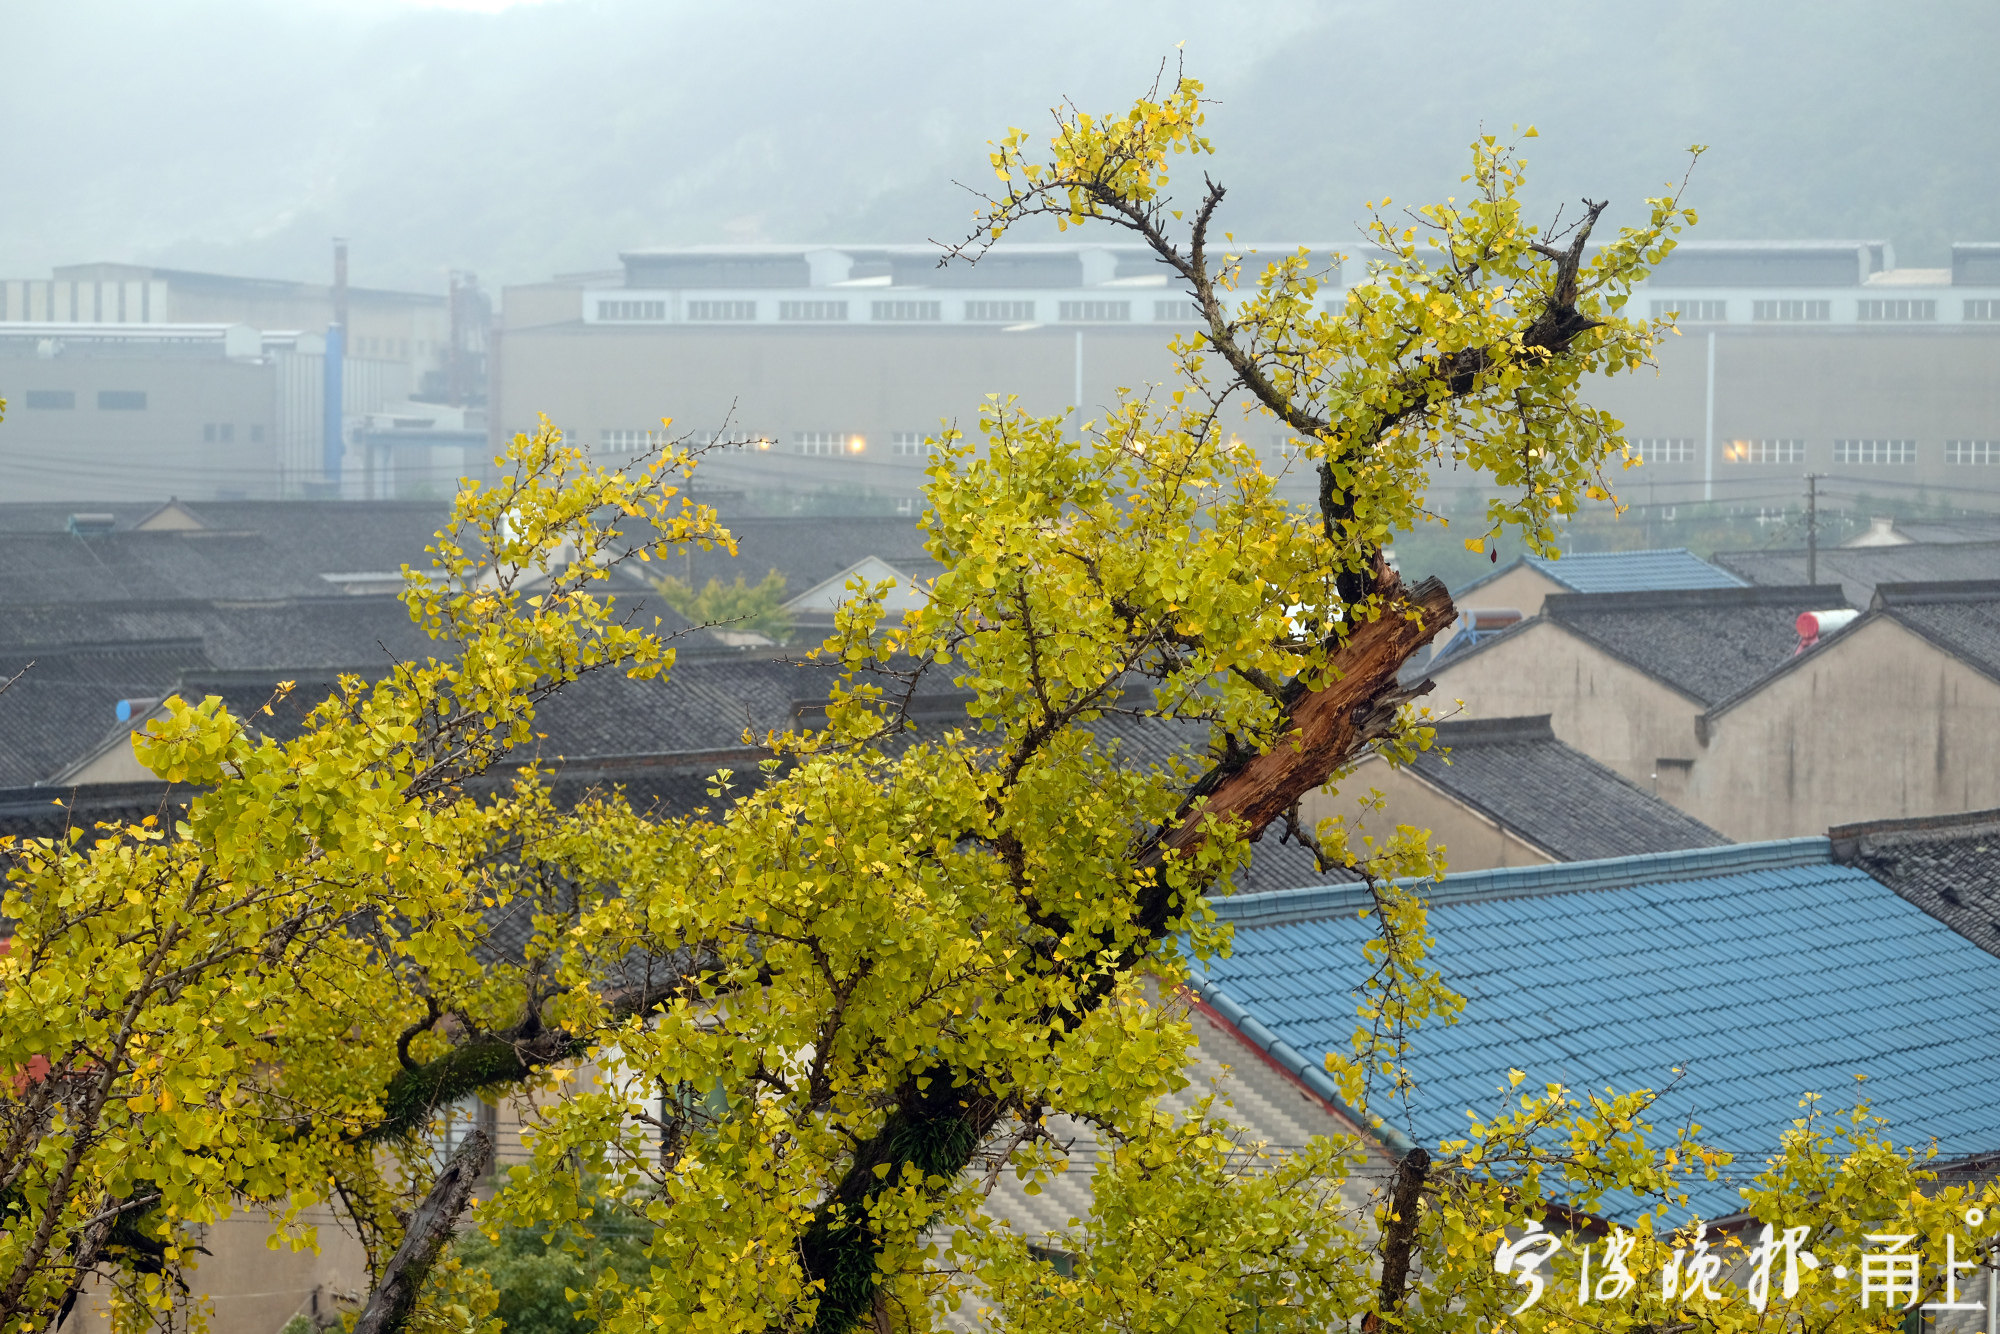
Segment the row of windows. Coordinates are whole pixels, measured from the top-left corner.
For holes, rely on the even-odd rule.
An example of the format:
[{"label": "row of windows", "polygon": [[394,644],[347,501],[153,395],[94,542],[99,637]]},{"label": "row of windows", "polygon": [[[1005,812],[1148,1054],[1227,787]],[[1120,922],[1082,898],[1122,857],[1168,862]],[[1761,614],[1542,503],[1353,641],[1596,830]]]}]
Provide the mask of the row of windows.
[{"label": "row of windows", "polygon": [[[867,437],[857,433],[830,431],[801,431],[791,435],[792,452],[806,456],[835,457],[863,454],[867,449]],[[664,431],[654,430],[605,428],[600,431],[600,442],[605,449],[635,452],[669,443],[671,438]],[[937,452],[921,431],[897,431],[890,435],[891,452],[897,457],[925,457]],[[746,431],[734,431],[696,442],[751,447],[769,450],[771,438]]]},{"label": "row of windows", "polygon": [[[1832,441],[1831,460],[1834,465],[1861,466],[1913,466],[1918,460],[1918,444],[1912,439],[1843,439]],[[1804,464],[1807,460],[1807,441],[1794,438],[1737,439],[1726,442],[1722,451],[1723,462],[1759,464]],[[1696,442],[1690,438],[1644,438],[1631,441],[1632,453],[1646,463],[1692,463],[1695,458]],[[1944,442],[1944,461],[1950,465],[1989,464],[2000,462],[2000,441],[1952,440]]]},{"label": "row of windows", "polygon": [[[1936,299],[1868,298],[1857,301],[1856,314],[1860,322],[1883,323],[1935,322],[1939,313]],[[1751,321],[1761,323],[1811,323],[1832,321],[1832,301],[1813,299],[1768,299],[1751,301]],[[1134,320],[1134,303],[1128,300],[1066,300],[1058,302],[1059,320],[1066,323],[1125,323]],[[1729,323],[1732,303],[1726,299],[1655,300],[1650,303],[1651,318],[1674,316],[1687,323]],[[962,319],[975,323],[1024,323],[1036,320],[1038,303],[1032,300],[969,300],[963,303]],[[881,300],[870,302],[870,319],[879,322],[936,322],[944,318],[941,300]],[[746,300],[692,300],[686,303],[686,320],[701,322],[754,322],[758,317],[757,302]],[[779,302],[778,319],[790,322],[848,322],[851,317],[847,300],[790,300]],[[666,300],[604,300],[596,302],[599,321],[666,322],[670,314]],[[1186,299],[1154,300],[1150,319],[1160,323],[1199,322],[1204,318],[1198,302]],[[1967,322],[2000,322],[2000,299],[1981,298],[1964,300],[1961,315]],[[1343,301],[1324,302],[1325,314],[1337,316],[1345,310]]]},{"label": "row of windows", "polygon": [[[1134,321],[1133,302],[1126,300],[1065,300],[1057,303],[1060,323],[1124,323]],[[1032,300],[970,300],[963,303],[962,318],[971,323],[1024,323],[1036,320],[1038,303]],[[869,302],[869,320],[876,322],[942,322],[944,303],[938,300],[894,299]],[[784,300],[777,303],[780,322],[848,322],[851,317],[849,300]],[[693,300],[686,302],[686,320],[696,322],[755,322],[758,317],[758,303],[750,300]],[[669,317],[669,303],[664,300],[605,300],[597,301],[597,318],[602,321],[635,322],[666,322]],[[1160,300],[1151,305],[1154,322],[1188,322],[1202,319],[1199,304],[1190,300]]]},{"label": "row of windows", "polygon": [[[30,410],[74,410],[77,406],[77,393],[70,390],[28,390],[22,395],[24,408]],[[148,407],[146,391],[122,390],[99,390],[96,395],[96,405],[99,410],[130,411],[144,410]]]},{"label": "row of windows", "polygon": [[[235,436],[235,428],[233,423],[206,423],[203,427],[203,442],[208,443],[233,443]],[[251,424],[248,428],[248,441],[253,444],[262,444],[265,438],[265,427],[260,424]]]},{"label": "row of windows", "polygon": [[[1935,322],[1939,315],[1937,299],[1867,298],[1856,301],[1857,320],[1873,323]],[[1832,317],[1832,303],[1826,300],[1792,299],[1753,300],[1750,311],[1753,322],[1829,322]],[[1683,323],[1728,323],[1731,304],[1727,299],[1654,300],[1650,303],[1651,317],[1657,319],[1676,314]],[[1966,322],[2000,322],[2000,299],[1964,299],[1961,314]]]}]

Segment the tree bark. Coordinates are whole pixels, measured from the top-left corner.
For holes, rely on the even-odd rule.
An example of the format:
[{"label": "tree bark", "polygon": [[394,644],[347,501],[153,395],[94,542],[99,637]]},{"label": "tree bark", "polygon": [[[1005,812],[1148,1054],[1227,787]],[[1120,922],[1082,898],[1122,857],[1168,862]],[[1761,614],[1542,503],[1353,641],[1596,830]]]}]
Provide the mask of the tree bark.
[{"label": "tree bark", "polygon": [[1383,1218],[1381,1248],[1383,1264],[1376,1308],[1363,1317],[1362,1334],[1378,1334],[1386,1321],[1391,1321],[1404,1302],[1419,1221],[1420,1195],[1431,1166],[1431,1157],[1422,1146],[1414,1147],[1398,1164]]},{"label": "tree bark", "polygon": [[[1457,614],[1449,593],[1440,581],[1428,577],[1405,593],[1392,573],[1379,585],[1385,605],[1378,619],[1357,624],[1334,659],[1342,678],[1317,692],[1296,688],[1290,704],[1291,735],[1268,753],[1217,766],[1191,789],[1176,822],[1141,850],[1140,865],[1160,865],[1166,853],[1191,854],[1207,840],[1209,819],[1235,822],[1253,840],[1271,823],[1388,732],[1401,704],[1428,690],[1429,682],[1407,690],[1397,680],[1402,665]],[[1142,906],[1142,922],[1152,933],[1163,929],[1170,905],[1164,892]]]},{"label": "tree bark", "polygon": [[491,1164],[494,1142],[482,1131],[474,1128],[440,1173],[430,1192],[411,1216],[403,1242],[390,1261],[355,1326],[352,1334],[396,1334],[407,1324],[428,1271],[452,1236],[476,1185]]}]

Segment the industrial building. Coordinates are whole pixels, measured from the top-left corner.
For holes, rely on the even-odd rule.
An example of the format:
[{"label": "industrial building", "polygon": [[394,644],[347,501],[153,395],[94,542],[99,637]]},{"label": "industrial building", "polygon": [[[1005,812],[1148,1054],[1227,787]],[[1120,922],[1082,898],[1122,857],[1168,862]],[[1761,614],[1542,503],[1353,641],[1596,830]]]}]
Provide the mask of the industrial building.
[{"label": "industrial building", "polygon": [[[541,413],[590,446],[614,454],[658,442],[667,416],[673,433],[725,431],[754,445],[715,466],[730,484],[784,493],[830,488],[909,501],[921,489],[926,437],[947,420],[969,427],[989,395],[1016,395],[1027,411],[1100,417],[1120,387],[1137,390],[1170,376],[1169,339],[1195,329],[1193,303],[1148,251],[1134,245],[1026,244],[998,247],[975,265],[940,266],[934,246],[708,247],[627,252],[620,269],[505,289],[494,354],[491,426],[497,438],[533,427]],[[1661,348],[1658,367],[1591,387],[1590,398],[1620,418],[1645,467],[1617,479],[1627,497],[1668,504],[1753,496],[1814,470],[1912,492],[1928,488],[1976,503],[1982,489],[2000,493],[2000,244],[1958,244],[1949,269],[1899,269],[1886,241],[1732,242],[1686,241],[1635,294],[1631,309],[1642,317],[1675,311],[1680,332]],[[1310,245],[1330,303],[1367,278],[1371,254]],[[1282,463],[1283,433],[1251,418],[1239,433]],[[1298,245],[1246,246],[1250,256],[1296,253]]]},{"label": "industrial building", "polygon": [[[0,433],[0,471],[7,500],[264,499],[312,495],[384,498],[450,495],[461,476],[485,468],[484,341],[488,310],[475,282],[456,274],[447,295],[218,275],[118,264],[58,267],[53,278],[0,280],[0,395],[9,405]],[[325,352],[336,336],[345,350],[331,369]],[[338,384],[339,411],[327,413],[328,384]]]}]

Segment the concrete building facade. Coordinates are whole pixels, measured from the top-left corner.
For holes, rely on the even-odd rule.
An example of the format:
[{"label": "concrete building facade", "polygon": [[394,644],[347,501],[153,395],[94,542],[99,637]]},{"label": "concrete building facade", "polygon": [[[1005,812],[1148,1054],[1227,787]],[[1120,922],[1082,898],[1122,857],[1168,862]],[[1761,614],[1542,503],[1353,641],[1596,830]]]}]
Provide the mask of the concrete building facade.
[{"label": "concrete building facade", "polygon": [[[625,253],[622,269],[505,290],[492,425],[497,435],[531,428],[541,412],[588,444],[614,450],[644,443],[671,416],[677,431],[727,429],[769,441],[766,458],[742,463],[771,487],[830,483],[913,492],[921,484],[922,440],[943,418],[969,426],[988,395],[1017,394],[1028,411],[1099,416],[1120,387],[1137,390],[1172,374],[1169,339],[1195,330],[1193,303],[1150,254],[1135,246],[1078,244],[999,247],[976,265],[938,267],[935,247],[710,247]],[[1642,316],[1676,313],[1680,333],[1662,345],[1658,368],[1588,386],[1588,398],[1620,417],[1644,468],[1615,479],[1625,497],[1664,503],[1755,499],[1811,469],[1902,488],[1954,488],[2000,472],[2000,245],[1958,245],[1950,270],[1898,269],[1886,242],[1739,243],[1687,242],[1635,294],[1630,309]],[[1332,305],[1366,278],[1374,255],[1309,245]],[[1251,419],[1241,437],[1283,463],[1283,434]],[[1248,254],[1290,254],[1298,245],[1258,245]]]}]

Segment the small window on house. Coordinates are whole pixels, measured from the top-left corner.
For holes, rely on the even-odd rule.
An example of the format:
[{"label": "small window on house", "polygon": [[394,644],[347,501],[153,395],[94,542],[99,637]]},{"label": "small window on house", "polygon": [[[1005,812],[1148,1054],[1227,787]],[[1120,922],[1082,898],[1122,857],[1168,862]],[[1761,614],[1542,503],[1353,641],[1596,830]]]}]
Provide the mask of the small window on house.
[{"label": "small window on house", "polygon": [[1195,323],[1203,319],[1202,311],[1198,301],[1185,300],[1162,300],[1154,302],[1153,321],[1158,322]]},{"label": "small window on house", "polygon": [[968,322],[993,323],[1029,322],[1035,320],[1035,304],[1032,300],[1015,301],[974,300],[965,302],[964,319]]},{"label": "small window on house", "polygon": [[687,302],[686,317],[689,321],[704,322],[748,322],[757,319],[756,301],[701,300]]},{"label": "small window on house", "polygon": [[1805,458],[1805,441],[1798,439],[1761,439],[1757,440],[1732,440],[1724,447],[1723,456],[1725,462],[1759,464],[1788,464],[1803,463]]},{"label": "small window on house", "polygon": [[73,410],[76,405],[76,396],[74,391],[64,390],[27,390],[23,396],[25,408],[29,410]]},{"label": "small window on house", "polygon": [[1758,322],[1824,322],[1830,320],[1830,302],[1823,300],[1761,300],[1753,302],[1753,319]]},{"label": "small window on house", "polygon": [[1911,322],[1934,321],[1936,317],[1936,301],[1931,299],[1863,299],[1858,302],[1857,317],[1864,322]]},{"label": "small window on house", "polygon": [[1984,440],[1955,440],[1945,442],[1945,462],[1950,465],[1992,465],[2000,462],[2000,441]]},{"label": "small window on house", "polygon": [[892,452],[897,456],[926,456],[935,452],[935,448],[929,443],[922,432],[894,432],[892,436]]},{"label": "small window on house", "polygon": [[1694,441],[1690,438],[1639,438],[1631,441],[1631,453],[1646,464],[1691,463],[1694,458]]},{"label": "small window on house", "polygon": [[147,409],[147,395],[145,391],[122,390],[100,390],[97,395],[97,405],[100,410],[125,411],[138,411]]},{"label": "small window on house", "polygon": [[1964,321],[1983,322],[2000,321],[2000,300],[1990,299],[1968,299],[1964,302],[1962,314]]},{"label": "small window on house", "polygon": [[1065,322],[1095,323],[1116,322],[1129,322],[1131,318],[1131,301],[1079,300],[1060,302],[1060,319]]},{"label": "small window on house", "polygon": [[1835,440],[1833,451],[1833,462],[1838,465],[1907,465],[1916,463],[1916,443],[1912,440]]},{"label": "small window on house", "polygon": [[941,301],[888,300],[871,302],[871,319],[875,321],[898,322],[932,322],[941,320]]},{"label": "small window on house", "polygon": [[1660,319],[1674,314],[1681,323],[1718,323],[1727,321],[1727,301],[1720,299],[1704,299],[1700,300],[1653,300],[1650,304],[1651,319]]},{"label": "small window on house", "polygon": [[260,424],[252,424],[249,428],[249,441],[254,444],[260,444],[264,442],[264,427]]}]

